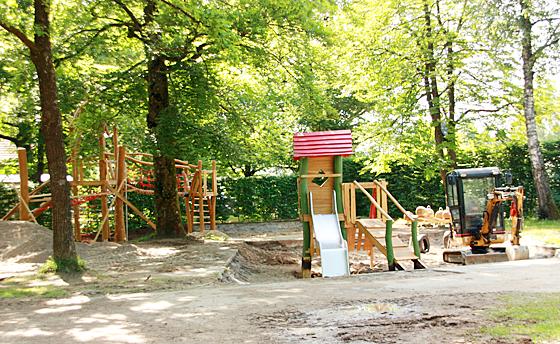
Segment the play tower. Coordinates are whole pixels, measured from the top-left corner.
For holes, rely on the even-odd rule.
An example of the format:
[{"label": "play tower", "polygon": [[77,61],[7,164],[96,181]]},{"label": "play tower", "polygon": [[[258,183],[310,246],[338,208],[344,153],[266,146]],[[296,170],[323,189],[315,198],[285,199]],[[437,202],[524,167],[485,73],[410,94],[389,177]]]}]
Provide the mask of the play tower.
[{"label": "play tower", "polygon": [[320,132],[298,133],[294,135],[294,159],[299,160],[298,194],[300,219],[303,224],[302,276],[307,279],[311,274],[311,264],[315,240],[320,247],[323,276],[349,275],[348,262],[348,252],[344,224],[342,196],[342,178],[343,168],[342,157],[353,155],[352,146],[352,136],[350,130],[338,130]]}]

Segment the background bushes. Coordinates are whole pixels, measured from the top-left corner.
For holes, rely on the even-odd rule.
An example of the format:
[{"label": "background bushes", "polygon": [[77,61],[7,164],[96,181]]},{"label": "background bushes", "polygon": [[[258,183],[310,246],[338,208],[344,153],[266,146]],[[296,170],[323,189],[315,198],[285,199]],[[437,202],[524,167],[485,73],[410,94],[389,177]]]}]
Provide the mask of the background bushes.
[{"label": "background bushes", "polygon": [[[257,176],[241,178],[222,178],[218,179],[217,221],[263,221],[297,219],[298,213],[297,176]],[[389,190],[407,210],[414,211],[418,205],[430,205],[435,209],[445,206],[444,190],[438,177],[426,180],[425,176],[426,168],[395,164],[390,173],[375,175],[369,173],[359,174],[364,166],[349,159],[344,159],[344,182],[351,182],[355,180],[366,182],[375,179],[386,179]],[[529,159],[526,145],[512,145],[503,149],[479,148],[474,152],[461,154],[459,162],[461,168],[474,167],[497,166],[505,170],[509,169],[513,173],[515,185],[524,185],[526,191],[525,207],[527,216],[534,216],[537,203]],[[560,205],[560,141],[543,143],[543,154],[554,198]],[[83,225],[96,232],[101,220],[99,202],[91,202],[82,208]],[[127,198],[155,222],[153,197],[129,192]],[[0,216],[6,213],[17,201],[17,192],[0,184]],[[147,226],[141,218],[129,211],[128,223],[130,231],[144,230]],[[369,211],[369,200],[358,192],[357,197],[357,211],[360,216],[367,216]],[[37,219],[46,226],[50,226],[50,211]],[[395,217],[401,217],[400,212],[390,203],[389,213]],[[182,214],[184,214],[184,202],[181,201]]]}]

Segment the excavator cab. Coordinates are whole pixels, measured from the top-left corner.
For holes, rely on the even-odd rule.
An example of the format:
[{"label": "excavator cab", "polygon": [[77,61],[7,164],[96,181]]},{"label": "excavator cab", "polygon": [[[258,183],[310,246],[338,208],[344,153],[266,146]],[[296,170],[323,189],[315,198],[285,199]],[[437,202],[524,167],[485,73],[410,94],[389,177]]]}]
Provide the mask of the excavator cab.
[{"label": "excavator cab", "polygon": [[[455,237],[467,239],[479,239],[481,230],[483,226],[488,197],[497,188],[501,185],[503,175],[497,167],[490,167],[486,168],[458,169],[447,174],[446,192],[447,196],[447,201],[452,217],[452,232]],[[502,204],[499,204],[495,210],[495,223],[492,224],[490,236],[496,240],[496,235],[505,233],[504,222],[504,214]],[[506,179],[510,181],[506,174]]]}]

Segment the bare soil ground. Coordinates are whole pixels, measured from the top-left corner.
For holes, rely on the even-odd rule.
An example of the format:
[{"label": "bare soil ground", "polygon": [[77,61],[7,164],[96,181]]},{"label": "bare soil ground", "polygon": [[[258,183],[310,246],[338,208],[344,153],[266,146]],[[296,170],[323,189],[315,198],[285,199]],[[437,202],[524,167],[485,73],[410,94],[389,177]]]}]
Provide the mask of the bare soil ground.
[{"label": "bare soil ground", "polygon": [[[122,244],[108,243],[78,244],[78,252],[89,268],[84,274],[36,279],[36,269],[50,254],[50,231],[37,225],[20,222],[0,222],[0,288],[5,288],[7,281],[21,280],[21,286],[51,284],[68,291],[68,297],[48,300],[35,297],[15,299],[0,299],[0,342],[5,343],[234,343],[294,343],[482,343],[499,341],[481,334],[477,329],[489,324],[488,309],[500,306],[498,295],[521,292],[560,292],[560,274],[551,273],[560,269],[560,259],[534,260],[462,267],[452,266],[440,262],[439,229],[424,229],[431,239],[432,250],[422,258],[432,269],[424,271],[371,273],[343,278],[302,280],[297,278],[301,256],[301,232],[297,223],[276,223],[241,226],[221,226],[219,232],[207,237]],[[386,270],[385,258],[377,253],[374,268],[369,269],[369,257],[354,252],[352,269],[355,273]],[[531,342],[527,337],[499,339],[504,343]],[[318,275],[320,259],[315,259],[314,270]]]}]

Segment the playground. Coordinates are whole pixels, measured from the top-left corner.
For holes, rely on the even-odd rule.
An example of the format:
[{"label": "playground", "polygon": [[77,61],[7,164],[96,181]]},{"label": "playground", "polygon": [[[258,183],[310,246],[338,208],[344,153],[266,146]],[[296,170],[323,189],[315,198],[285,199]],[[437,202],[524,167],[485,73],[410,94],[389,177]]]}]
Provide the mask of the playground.
[{"label": "playground", "polygon": [[[113,130],[113,153],[107,152],[103,134],[99,136],[101,159],[90,164],[73,157],[73,186],[74,234],[77,252],[88,268],[80,273],[44,273],[44,262],[52,255],[53,239],[50,230],[38,224],[37,217],[51,208],[51,194],[39,193],[48,181],[27,193],[25,151],[20,150],[20,199],[0,222],[0,290],[4,312],[0,316],[0,335],[5,342],[49,343],[54,337],[72,341],[103,343],[140,343],[205,341],[214,342],[298,342],[313,343],[336,342],[431,342],[441,336],[451,343],[481,343],[496,339],[494,327],[515,325],[513,318],[496,318],[493,314],[515,299],[533,303],[543,291],[555,300],[559,276],[548,276],[560,266],[558,248],[523,232],[523,187],[499,187],[501,172],[495,168],[461,170],[448,174],[448,208],[435,211],[428,206],[407,210],[392,193],[386,180],[342,182],[344,173],[342,159],[353,154],[352,133],[346,130],[294,134],[294,157],[298,162],[298,220],[249,223],[220,223],[216,222],[217,170],[214,161],[210,170],[176,159],[177,191],[187,222],[178,238],[159,238],[149,235],[130,238],[125,221],[128,208],[144,221],[149,231],[158,231],[156,225],[129,198],[129,194],[154,195],[153,156],[143,153],[127,153]],[[469,213],[468,221],[475,219],[479,236],[462,230],[465,212],[471,176],[491,184],[480,190],[493,193],[483,214]],[[101,217],[93,232],[84,233],[80,213],[84,204],[101,201]],[[504,343],[530,343],[535,336],[522,334],[500,340]],[[510,204],[510,233],[505,231],[501,202]],[[445,256],[452,251],[465,259],[460,266]],[[364,200],[369,214],[363,217]],[[84,193],[94,187],[100,192]]]},{"label": "playground", "polygon": [[[299,222],[266,224],[237,226],[219,226],[214,236],[132,243],[79,243],[78,250],[89,268],[83,275],[37,277],[36,272],[42,255],[48,255],[49,236],[46,229],[29,222],[0,222],[1,244],[19,243],[18,247],[2,251],[2,285],[36,289],[38,293],[16,298],[3,298],[0,319],[0,334],[4,343],[49,343],[53,341],[104,343],[267,342],[275,343],[374,342],[432,342],[433,338],[444,337],[451,343],[484,343],[493,338],[479,329],[507,321],[489,318],[488,313],[504,305],[508,298],[533,298],[545,293],[558,292],[559,276],[550,272],[560,269],[560,261],[556,258],[461,266],[441,262],[441,254],[427,255],[423,260],[431,269],[389,272],[381,254],[376,258],[380,265],[376,272],[331,279],[314,278],[305,280],[299,278],[302,242]],[[504,338],[500,343],[529,343],[529,336]],[[41,288],[61,292],[54,298],[40,295]],[[321,273],[320,265],[315,258],[312,265],[312,275]],[[369,267],[369,256],[361,252],[362,265]],[[11,226],[12,238],[6,237],[7,225]],[[458,288],[462,291],[459,295],[452,291]]]}]

